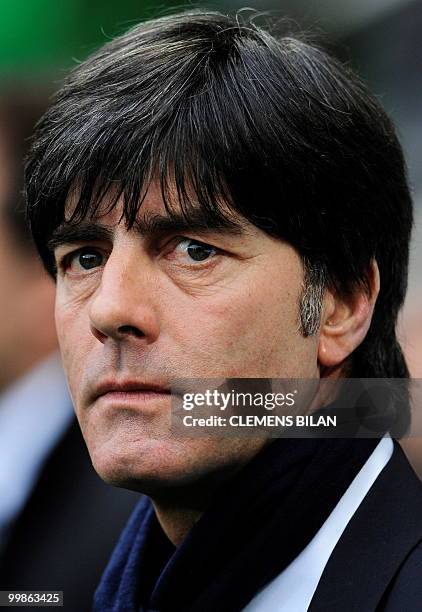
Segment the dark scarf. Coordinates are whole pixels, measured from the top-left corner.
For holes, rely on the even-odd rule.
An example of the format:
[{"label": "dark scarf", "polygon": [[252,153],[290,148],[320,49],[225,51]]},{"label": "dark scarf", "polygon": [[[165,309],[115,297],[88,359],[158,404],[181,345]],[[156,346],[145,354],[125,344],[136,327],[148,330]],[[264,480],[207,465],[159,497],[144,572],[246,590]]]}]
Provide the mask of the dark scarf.
[{"label": "dark scarf", "polygon": [[151,503],[145,499],[137,507],[119,541],[95,595],[94,612],[132,612],[156,610],[162,612],[233,612],[241,610],[255,594],[285,569],[313,538],[376,446],[378,439],[277,439],[264,449],[229,482],[221,487],[213,503],[194,526],[178,549],[169,542],[158,523]]}]

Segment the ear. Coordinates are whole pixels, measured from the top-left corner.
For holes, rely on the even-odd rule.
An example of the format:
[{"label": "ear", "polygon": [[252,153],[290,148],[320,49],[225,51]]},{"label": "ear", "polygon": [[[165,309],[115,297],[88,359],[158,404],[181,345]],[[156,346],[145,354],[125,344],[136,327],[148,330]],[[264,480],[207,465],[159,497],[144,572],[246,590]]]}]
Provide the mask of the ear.
[{"label": "ear", "polygon": [[380,286],[380,278],[377,262],[373,258],[368,273],[369,294],[362,288],[357,289],[355,293],[342,299],[328,290],[325,295],[323,312],[321,320],[320,333],[318,347],[318,361],[322,368],[331,368],[339,365],[358,347],[365,337],[369,329]]}]

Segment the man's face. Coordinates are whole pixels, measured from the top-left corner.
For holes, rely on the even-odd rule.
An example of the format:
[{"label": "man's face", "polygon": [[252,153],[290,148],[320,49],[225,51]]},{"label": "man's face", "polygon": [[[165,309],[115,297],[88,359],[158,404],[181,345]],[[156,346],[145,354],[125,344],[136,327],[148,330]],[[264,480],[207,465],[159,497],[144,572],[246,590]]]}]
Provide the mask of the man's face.
[{"label": "man's face", "polygon": [[235,469],[254,455],[263,443],[262,439],[220,437],[180,439],[167,435],[170,410],[169,387],[174,379],[225,377],[317,377],[317,337],[304,338],[299,331],[299,306],[303,277],[300,259],[292,247],[267,235],[244,220],[239,233],[221,230],[172,227],[156,221],[158,217],[168,217],[158,189],[151,187],[139,213],[139,226],[128,231],[121,220],[121,206],[71,229],[56,232],[55,253],[58,269],[56,308],[56,321],[63,359],[78,418],[95,467],[104,480],[145,491],[190,483],[219,469]]}]

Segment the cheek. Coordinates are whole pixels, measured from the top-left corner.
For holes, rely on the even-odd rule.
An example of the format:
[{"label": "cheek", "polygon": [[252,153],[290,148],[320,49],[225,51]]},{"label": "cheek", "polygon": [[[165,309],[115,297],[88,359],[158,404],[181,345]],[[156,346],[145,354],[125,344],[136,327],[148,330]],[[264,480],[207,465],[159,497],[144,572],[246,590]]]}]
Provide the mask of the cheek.
[{"label": "cheek", "polygon": [[230,290],[220,294],[197,299],[194,304],[187,304],[183,312],[179,312],[169,327],[179,330],[174,340],[176,345],[183,348],[184,360],[188,362],[189,371],[187,375],[192,377],[232,376],[255,377],[275,376],[280,377],[294,375],[297,369],[293,363],[300,348],[302,339],[298,331],[298,296],[291,291],[275,291],[273,283],[262,282],[257,286],[233,285]]},{"label": "cheek", "polygon": [[58,340],[71,394],[74,399],[76,398],[76,391],[82,378],[87,362],[87,358],[94,338],[90,331],[88,319],[84,313],[84,309],[74,307],[61,303],[59,297],[56,298],[55,313],[55,318]]},{"label": "cheek", "polygon": [[286,303],[281,303],[279,299],[274,299],[269,291],[260,295],[266,295],[265,301],[256,295],[248,294],[241,296],[234,309],[229,306],[225,311],[217,314],[217,325],[215,331],[215,336],[219,343],[224,346],[224,354],[229,365],[229,375],[249,376],[272,375],[275,366],[279,361],[286,346],[293,347],[293,337],[292,332],[294,328],[292,314]]}]

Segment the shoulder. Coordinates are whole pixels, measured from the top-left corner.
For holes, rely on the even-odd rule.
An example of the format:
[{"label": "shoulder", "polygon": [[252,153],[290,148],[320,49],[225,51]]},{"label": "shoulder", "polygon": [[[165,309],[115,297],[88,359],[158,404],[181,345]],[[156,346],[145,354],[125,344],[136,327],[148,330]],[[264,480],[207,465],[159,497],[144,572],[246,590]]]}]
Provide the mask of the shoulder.
[{"label": "shoulder", "polygon": [[407,612],[420,611],[422,606],[422,539],[413,549],[402,564],[385,595],[380,609],[386,612],[400,612],[405,609]]},{"label": "shoulder", "polygon": [[339,540],[325,568],[310,607],[311,612],[335,612],[340,609],[357,611],[364,610],[385,610],[389,612],[410,612],[422,610],[422,484],[414,472],[399,444],[394,441],[394,452],[358,508]]}]

